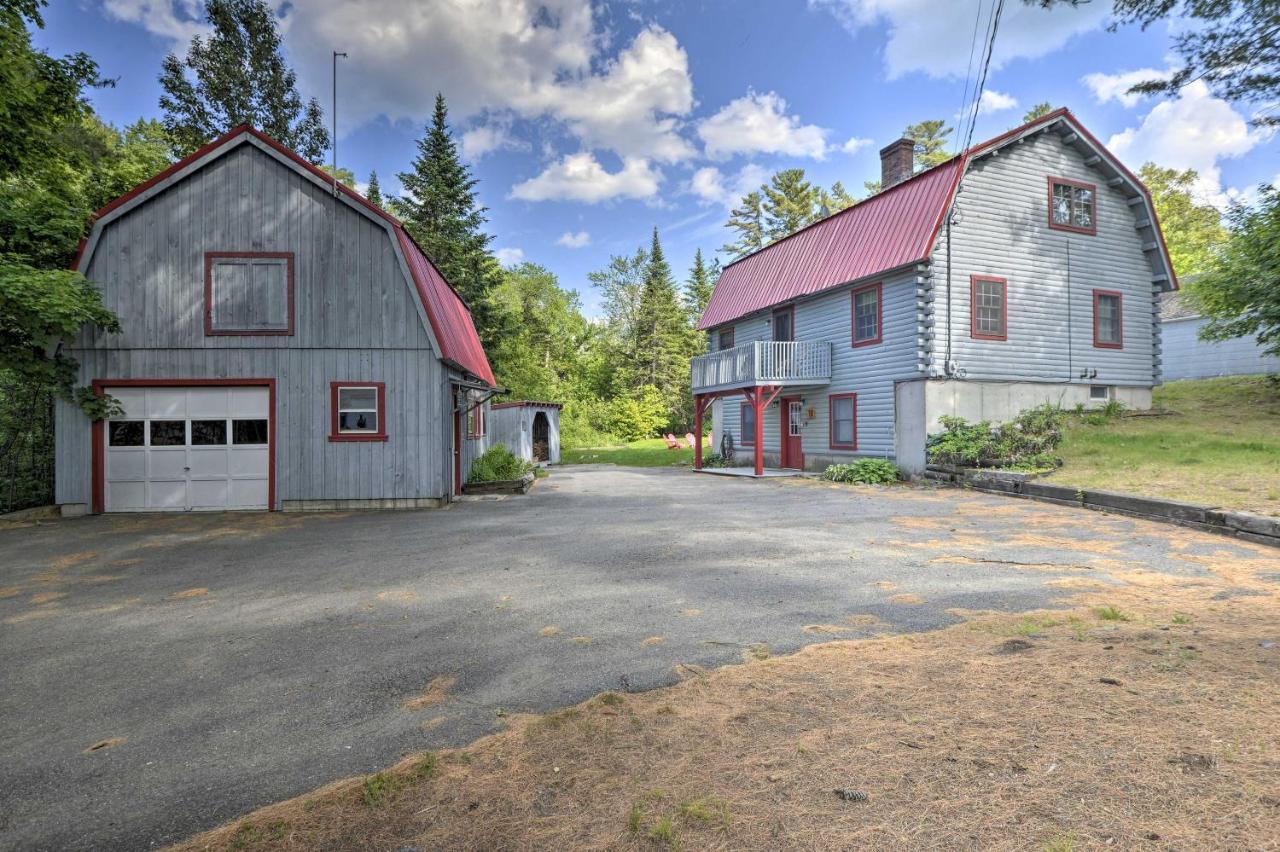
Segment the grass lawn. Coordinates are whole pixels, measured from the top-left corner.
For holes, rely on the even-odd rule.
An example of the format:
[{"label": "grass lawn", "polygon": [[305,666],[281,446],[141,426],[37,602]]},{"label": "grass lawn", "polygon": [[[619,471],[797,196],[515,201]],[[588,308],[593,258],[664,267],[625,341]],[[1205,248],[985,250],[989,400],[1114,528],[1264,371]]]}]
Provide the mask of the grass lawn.
[{"label": "grass lawn", "polygon": [[[655,467],[693,465],[693,449],[668,450],[664,439],[643,439],[629,443],[616,446],[575,448],[562,448],[561,463],[568,464],[610,463],[622,466]],[[704,453],[710,453],[710,448],[704,445]]]},{"label": "grass lawn", "polygon": [[1173,382],[1155,389],[1154,405],[1176,413],[1166,417],[1125,417],[1100,426],[1072,424],[1059,451],[1065,466],[1050,478],[1054,483],[1157,496],[1280,516],[1280,390],[1259,376]]}]

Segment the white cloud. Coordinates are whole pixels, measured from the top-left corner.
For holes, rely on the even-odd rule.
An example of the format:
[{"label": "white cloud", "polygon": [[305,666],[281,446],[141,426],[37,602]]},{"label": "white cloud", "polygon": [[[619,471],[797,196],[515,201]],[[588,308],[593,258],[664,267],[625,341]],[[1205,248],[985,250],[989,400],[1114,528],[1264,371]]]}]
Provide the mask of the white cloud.
[{"label": "white cloud", "polygon": [[496,119],[474,126],[463,132],[460,138],[460,149],[463,156],[474,163],[490,153],[500,150],[528,150],[529,144],[513,135],[510,119]]},{"label": "white cloud", "polygon": [[208,28],[204,21],[203,4],[198,0],[104,0],[104,9],[112,16],[120,20],[141,25],[149,32],[173,40],[180,53],[184,52],[187,45],[194,36],[204,33]]},{"label": "white cloud", "polygon": [[767,178],[766,170],[755,164],[746,164],[735,175],[727,176],[717,168],[709,166],[697,170],[690,179],[688,190],[706,204],[717,204],[723,206],[726,210],[734,208],[745,194],[757,189]]},{"label": "white cloud", "polygon": [[581,231],[577,232],[566,232],[557,239],[556,243],[567,248],[575,249],[584,247],[590,244],[590,234],[586,231]]},{"label": "white cloud", "polygon": [[[672,163],[695,155],[692,145],[679,134],[695,103],[686,53],[671,33],[652,25],[610,56],[611,34],[597,21],[591,0],[478,0],[408,3],[398,0],[292,0],[286,4],[272,0],[282,11],[281,32],[303,92],[329,102],[332,48],[348,52],[339,74],[340,132],[381,116],[420,123],[429,116],[437,90],[446,96],[455,125],[487,111],[508,112],[526,120],[550,119],[563,124],[589,147],[611,150],[620,155]],[[107,0],[109,13],[176,41],[188,38],[174,9],[195,8],[201,0]],[[471,138],[473,153],[498,140],[498,136],[480,132]]]},{"label": "white cloud", "polygon": [[988,114],[1016,108],[1018,104],[1017,99],[1010,95],[989,89],[985,89],[979,103],[979,114]]},{"label": "white cloud", "polygon": [[509,266],[521,263],[524,259],[524,253],[522,249],[514,247],[499,248],[495,252],[495,256],[498,262],[504,266]]},{"label": "white cloud", "polygon": [[784,154],[822,159],[826,153],[826,130],[814,125],[802,125],[799,118],[786,113],[787,102],[775,92],[761,94],[749,93],[731,102],[714,115],[700,122],[697,129],[698,136],[703,140],[707,155],[714,159],[723,159],[738,153]]},{"label": "white cloud", "polygon": [[579,152],[565,157],[547,167],[542,173],[513,187],[511,197],[527,201],[566,200],[596,203],[617,198],[647,199],[655,195],[663,176],[644,159],[626,158],[620,171],[609,173],[590,152]]},{"label": "white cloud", "polygon": [[[830,12],[854,35],[866,27],[884,25],[888,31],[883,53],[888,78],[892,80],[911,72],[922,72],[933,77],[964,77],[970,64],[970,51],[976,11],[984,9],[983,24],[978,33],[980,40],[985,30],[987,3],[939,2],[935,0],[809,0],[809,7]],[[1033,59],[1050,54],[1063,46],[1075,35],[1097,28],[1106,18],[1111,4],[1102,2],[1084,3],[1077,6],[1058,4],[1048,11],[1037,4],[1010,2],[1005,5],[993,54],[992,68],[997,70],[1017,59]]]},{"label": "white cloud", "polygon": [[851,155],[856,153],[864,148],[873,144],[873,140],[866,138],[860,138],[855,136],[846,141],[840,148],[845,153]]},{"label": "white cloud", "polygon": [[1129,108],[1135,107],[1145,95],[1127,91],[1135,85],[1150,80],[1165,80],[1171,76],[1171,71],[1145,68],[1108,75],[1099,71],[1087,75],[1080,79],[1091,91],[1096,99],[1101,103],[1105,103],[1113,99]]},{"label": "white cloud", "polygon": [[1107,148],[1135,168],[1148,161],[1176,169],[1194,169],[1200,174],[1193,191],[1199,199],[1224,208],[1236,193],[1222,188],[1219,160],[1242,156],[1268,137],[1266,131],[1250,130],[1246,117],[1236,112],[1226,101],[1213,97],[1204,81],[1196,81],[1182,88],[1177,98],[1158,103],[1141,121],[1138,127],[1130,127],[1110,137]]}]

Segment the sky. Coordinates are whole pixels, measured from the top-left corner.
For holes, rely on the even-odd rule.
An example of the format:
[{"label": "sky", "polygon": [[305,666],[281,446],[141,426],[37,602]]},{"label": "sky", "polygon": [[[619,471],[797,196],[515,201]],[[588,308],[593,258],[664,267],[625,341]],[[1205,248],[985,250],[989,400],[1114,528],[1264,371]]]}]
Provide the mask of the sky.
[{"label": "sky", "polygon": [[[955,128],[978,72],[971,58],[975,22],[996,0],[542,0],[270,0],[278,10],[287,57],[298,73],[300,90],[330,110],[332,50],[346,51],[338,72],[338,160],[363,183],[376,168],[384,193],[396,193],[439,91],[446,95],[455,136],[474,174],[500,261],[535,261],[557,274],[562,286],[578,291],[589,317],[600,312],[588,273],[648,243],[655,225],[678,278],[683,280],[698,248],[710,259],[732,236],[723,225],[736,200],[780,168],[799,167],[824,187],[838,180],[859,196],[864,181],[879,179],[878,150],[921,119],[945,119]],[[1253,196],[1259,183],[1280,181],[1280,138],[1248,127],[1249,108],[1218,99],[1200,82],[1170,98],[1129,96],[1128,87],[1172,67],[1170,24],[1107,31],[1109,2],[1051,9],[1007,0],[973,137],[974,143],[1017,125],[1026,109],[1042,101],[1069,108],[1121,159],[1135,169],[1146,161],[1199,171],[1198,197],[1221,207]],[[158,73],[165,54],[184,49],[204,27],[200,0],[58,0],[45,10],[46,27],[34,40],[54,54],[85,50],[118,85],[91,95],[98,113],[115,125],[160,115]]]}]

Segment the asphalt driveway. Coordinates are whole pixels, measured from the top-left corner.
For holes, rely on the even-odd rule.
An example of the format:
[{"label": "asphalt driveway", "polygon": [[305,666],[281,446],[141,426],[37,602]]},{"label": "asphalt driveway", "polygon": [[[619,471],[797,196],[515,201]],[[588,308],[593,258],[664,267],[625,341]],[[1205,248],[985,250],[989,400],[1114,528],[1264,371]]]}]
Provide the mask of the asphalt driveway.
[{"label": "asphalt driveway", "polygon": [[[261,805],[394,762],[406,752],[463,744],[500,727],[504,713],[543,711],[574,703],[604,689],[641,690],[674,681],[678,666],[735,663],[758,642],[777,655],[809,643],[885,630],[924,630],[957,621],[956,609],[1022,610],[1051,604],[1066,577],[1106,580],[1108,566],[1139,563],[1157,571],[1190,575],[1206,570],[1194,556],[1232,550],[1231,541],[1154,524],[992,496],[920,489],[855,489],[794,480],[749,481],[676,471],[585,467],[560,468],[525,497],[425,512],[285,515],[108,516],[0,531],[0,849],[144,848],[183,838]],[[406,708],[437,677],[432,697]]]}]

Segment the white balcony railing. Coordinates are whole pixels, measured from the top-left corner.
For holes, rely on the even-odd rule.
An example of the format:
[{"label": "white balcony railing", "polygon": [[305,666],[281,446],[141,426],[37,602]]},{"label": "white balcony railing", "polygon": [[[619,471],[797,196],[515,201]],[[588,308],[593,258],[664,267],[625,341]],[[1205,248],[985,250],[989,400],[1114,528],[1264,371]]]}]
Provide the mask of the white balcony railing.
[{"label": "white balcony railing", "polygon": [[706,354],[692,359],[692,388],[695,393],[760,385],[827,384],[831,379],[832,345],[826,341],[810,342],[755,341],[750,343]]}]

